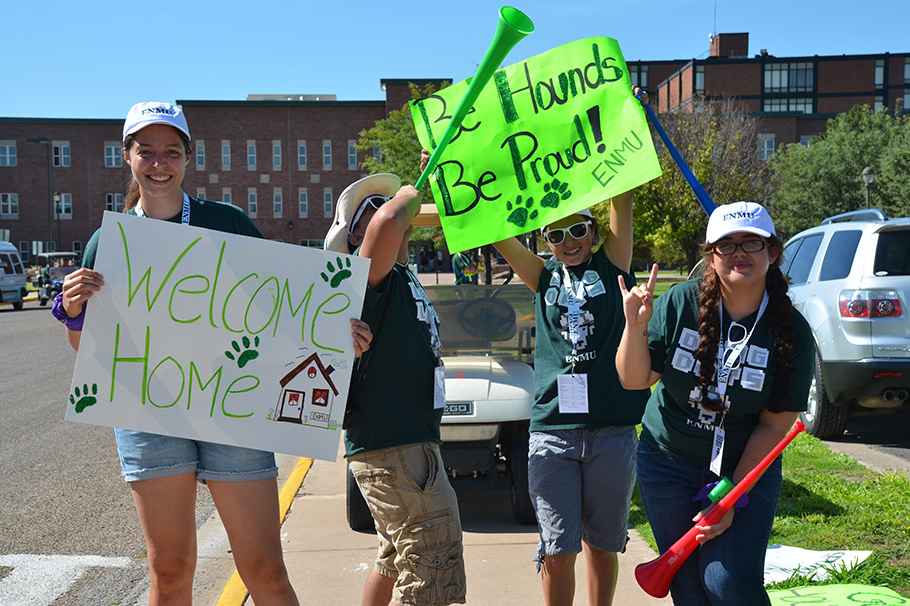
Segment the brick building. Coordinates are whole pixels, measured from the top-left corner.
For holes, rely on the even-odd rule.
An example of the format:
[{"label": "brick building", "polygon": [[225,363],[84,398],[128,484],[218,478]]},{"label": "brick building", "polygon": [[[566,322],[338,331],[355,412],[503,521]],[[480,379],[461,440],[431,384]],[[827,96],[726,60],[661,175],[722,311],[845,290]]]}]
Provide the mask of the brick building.
[{"label": "brick building", "polygon": [[[384,101],[337,101],[333,95],[282,95],[252,96],[244,101],[176,100],[185,110],[194,140],[194,150],[183,188],[190,194],[209,199],[230,201],[247,211],[267,238],[318,247],[330,224],[338,196],[347,185],[361,177],[364,154],[353,149],[360,132],[409,100],[408,80],[383,79]],[[910,53],[775,58],[764,50],[749,58],[747,33],[715,35],[706,58],[686,60],[627,61],[632,81],[648,89],[657,112],[683,111],[697,95],[708,98],[737,97],[764,120],[757,153],[767,159],[781,143],[807,142],[825,130],[827,120],[857,104],[894,107],[899,98],[910,98]],[[27,264],[33,252],[41,250],[80,250],[100,223],[104,209],[120,211],[129,174],[120,157],[121,118],[96,120],[0,118],[0,239],[8,239],[19,247]],[[414,80],[418,85],[439,80]]]}]

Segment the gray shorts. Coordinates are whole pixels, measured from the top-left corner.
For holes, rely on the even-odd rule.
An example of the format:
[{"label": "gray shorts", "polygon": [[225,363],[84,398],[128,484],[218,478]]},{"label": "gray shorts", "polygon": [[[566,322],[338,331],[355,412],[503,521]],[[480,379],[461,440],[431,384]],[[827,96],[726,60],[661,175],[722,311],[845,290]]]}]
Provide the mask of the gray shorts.
[{"label": "gray shorts", "polygon": [[624,552],[628,537],[628,524],[631,496],[635,485],[637,436],[634,425],[586,430],[564,430],[531,433],[529,448],[529,489],[539,525],[540,539],[538,550],[540,556],[581,552],[583,541],[592,547],[609,552]]}]

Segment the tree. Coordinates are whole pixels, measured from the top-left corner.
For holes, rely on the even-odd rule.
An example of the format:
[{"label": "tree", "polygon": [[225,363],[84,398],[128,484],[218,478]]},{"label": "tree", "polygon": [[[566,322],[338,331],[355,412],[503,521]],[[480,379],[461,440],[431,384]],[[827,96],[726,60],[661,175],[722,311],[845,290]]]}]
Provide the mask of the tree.
[{"label": "tree", "polygon": [[[373,127],[360,133],[360,139],[356,146],[358,150],[369,152],[378,147],[379,155],[367,155],[363,166],[372,173],[386,172],[398,175],[403,183],[416,183],[420,175],[419,162],[421,147],[413,123],[409,104],[405,104],[402,108],[390,112],[387,118],[376,121]],[[436,249],[444,248],[445,242],[443,231],[438,227],[418,227],[413,230],[411,241],[421,241],[432,240]],[[445,82],[439,89],[430,83],[422,87],[412,83],[408,83],[412,99],[418,99],[428,96],[445,87]],[[433,196],[429,182],[422,189],[423,203],[433,203]]]},{"label": "tree", "polygon": [[[769,197],[766,188],[769,172],[765,162],[758,159],[757,140],[761,120],[748,114],[738,101],[727,98],[714,101],[698,99],[681,111],[660,116],[660,123],[691,170],[717,205],[743,200],[763,202]],[[655,131],[653,136],[663,172],[662,176],[636,188],[634,219],[636,259],[655,259],[664,266],[684,263],[690,270],[700,258],[700,245],[703,241],[707,222],[707,215],[698,202],[691,188]]]},{"label": "tree", "polygon": [[865,208],[866,194],[860,173],[869,165],[875,172],[875,179],[871,187],[872,207],[881,208],[888,216],[907,216],[910,209],[910,116],[885,108],[873,112],[867,105],[857,105],[848,112],[829,120],[826,131],[808,145],[790,144],[778,150],[771,162],[777,189],[774,199],[775,220],[779,230],[792,234],[815,225],[828,216]]}]

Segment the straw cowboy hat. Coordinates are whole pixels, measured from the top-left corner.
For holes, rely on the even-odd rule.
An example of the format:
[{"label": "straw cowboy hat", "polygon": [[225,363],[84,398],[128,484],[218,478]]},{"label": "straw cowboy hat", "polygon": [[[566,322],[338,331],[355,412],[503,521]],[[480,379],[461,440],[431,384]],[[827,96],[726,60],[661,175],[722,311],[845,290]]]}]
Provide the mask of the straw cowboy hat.
[{"label": "straw cowboy hat", "polygon": [[348,247],[348,236],[353,226],[348,225],[365,199],[373,195],[381,195],[389,198],[394,197],[401,187],[400,179],[396,175],[388,173],[379,173],[359,180],[348,186],[341,194],[338,200],[334,221],[325,239],[324,250],[349,254],[351,252]]}]

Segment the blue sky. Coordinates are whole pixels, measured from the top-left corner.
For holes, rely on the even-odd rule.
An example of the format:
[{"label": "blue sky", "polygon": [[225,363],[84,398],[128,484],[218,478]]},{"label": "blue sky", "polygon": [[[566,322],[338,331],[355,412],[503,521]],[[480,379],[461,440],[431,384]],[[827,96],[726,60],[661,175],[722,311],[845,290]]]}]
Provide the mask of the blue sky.
[{"label": "blue sky", "polygon": [[[184,0],[180,2],[138,0],[43,0],[6,2],[3,9],[3,60],[0,117],[123,118],[133,102],[149,100],[244,100],[248,94],[335,94],[339,100],[383,100],[381,78],[445,78],[460,82],[472,74],[491,41],[502,2],[476,0],[367,2],[360,0]],[[763,49],[778,57],[899,52],[910,52],[908,0],[883,0],[868,4],[842,1],[772,0],[745,3],[741,0],[507,0],[531,18],[536,30],[513,48],[503,64],[511,64],[569,42],[596,35],[617,38],[627,60],[685,59],[702,57],[709,49],[709,33],[748,32],[750,57]]]}]

